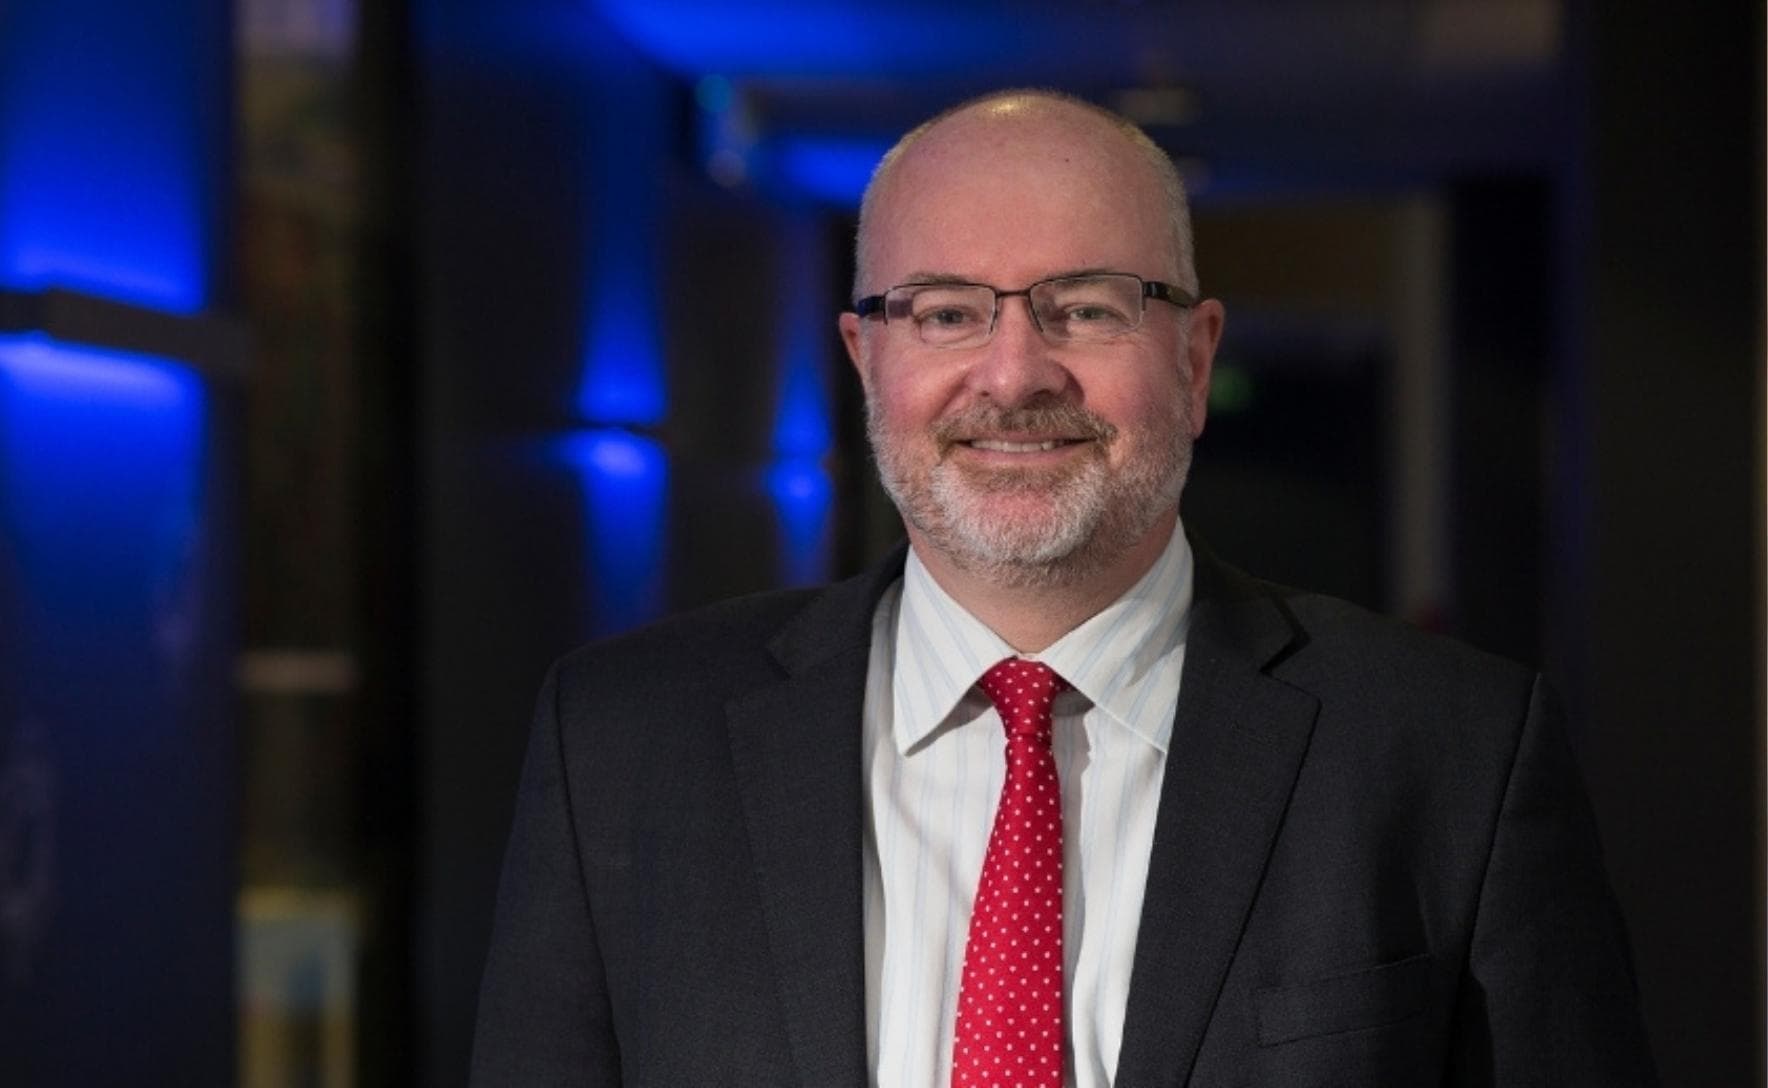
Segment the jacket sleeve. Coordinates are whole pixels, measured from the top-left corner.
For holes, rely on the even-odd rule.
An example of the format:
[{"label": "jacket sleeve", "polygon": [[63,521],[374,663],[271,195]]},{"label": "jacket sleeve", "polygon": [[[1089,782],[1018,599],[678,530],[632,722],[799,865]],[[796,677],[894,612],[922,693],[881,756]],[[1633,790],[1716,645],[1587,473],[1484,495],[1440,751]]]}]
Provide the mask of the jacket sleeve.
[{"label": "jacket sleeve", "polygon": [[470,1083],[477,1088],[500,1086],[574,1086],[612,1088],[621,1084],[619,1053],[576,834],[557,705],[557,669],[542,688],[518,793],[514,823],[504,863],[489,954],[481,986]]},{"label": "jacket sleeve", "polygon": [[1462,1086],[1550,1086],[1554,1088],[1647,1086],[1657,1083],[1640,1013],[1624,925],[1604,871],[1593,815],[1573,760],[1557,699],[1536,679],[1491,843],[1455,1019],[1450,1084]]}]

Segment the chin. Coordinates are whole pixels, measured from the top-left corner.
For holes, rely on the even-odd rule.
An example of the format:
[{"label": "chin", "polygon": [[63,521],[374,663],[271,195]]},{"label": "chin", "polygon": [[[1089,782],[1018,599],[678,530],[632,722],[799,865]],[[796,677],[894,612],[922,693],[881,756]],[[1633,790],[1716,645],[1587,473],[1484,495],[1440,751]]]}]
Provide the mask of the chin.
[{"label": "chin", "polygon": [[1014,587],[1058,586],[1082,583],[1121,558],[1146,536],[1166,508],[1151,495],[1121,495],[1112,486],[1108,473],[1101,467],[1055,480],[1019,481],[1019,487],[992,486],[975,489],[955,473],[934,472],[927,496],[932,515],[917,526],[955,565],[993,584]]}]

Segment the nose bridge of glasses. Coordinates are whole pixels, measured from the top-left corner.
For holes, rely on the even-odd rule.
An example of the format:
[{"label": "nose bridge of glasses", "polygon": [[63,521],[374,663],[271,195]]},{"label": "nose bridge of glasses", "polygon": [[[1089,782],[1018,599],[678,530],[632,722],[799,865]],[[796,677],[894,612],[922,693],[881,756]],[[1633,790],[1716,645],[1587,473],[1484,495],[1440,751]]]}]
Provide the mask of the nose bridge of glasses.
[{"label": "nose bridge of glasses", "polygon": [[1016,290],[991,289],[994,296],[994,306],[990,329],[991,337],[998,327],[1003,306],[1003,300],[1016,297],[1025,299],[1025,309],[1034,329],[1046,336],[1051,335],[1051,331],[1046,327],[1032,293],[1042,284],[1035,284],[1031,286]]}]

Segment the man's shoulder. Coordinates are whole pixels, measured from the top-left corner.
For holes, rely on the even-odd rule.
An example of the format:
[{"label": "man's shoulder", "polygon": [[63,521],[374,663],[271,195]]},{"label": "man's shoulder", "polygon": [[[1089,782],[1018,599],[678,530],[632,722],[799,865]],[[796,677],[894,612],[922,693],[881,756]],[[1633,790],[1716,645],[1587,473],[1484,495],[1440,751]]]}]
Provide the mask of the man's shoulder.
[{"label": "man's shoulder", "polygon": [[730,598],[670,615],[618,635],[583,645],[562,656],[555,667],[561,677],[579,678],[588,675],[629,677],[635,679],[684,671],[705,672],[745,663],[755,665],[769,660],[768,644],[825,591],[817,589],[784,589]]},{"label": "man's shoulder", "polygon": [[881,594],[900,574],[902,559],[900,550],[858,575],[826,586],[773,590],[727,599],[673,614],[621,635],[580,647],[558,660],[553,672],[561,689],[590,687],[602,692],[631,692],[635,698],[670,700],[682,695],[723,696],[797,672],[815,670],[826,658],[868,646],[872,617]]},{"label": "man's shoulder", "polygon": [[1283,588],[1281,600],[1290,609],[1318,650],[1346,657],[1404,661],[1419,667],[1435,663],[1441,667],[1485,673],[1530,672],[1520,663],[1482,649],[1448,633],[1431,630],[1331,595]]},{"label": "man's shoulder", "polygon": [[1410,693],[1434,697],[1483,690],[1524,699],[1536,680],[1535,670],[1508,658],[1478,648],[1449,635],[1431,631],[1334,596],[1259,579],[1216,562],[1210,596],[1226,624],[1250,625],[1247,615],[1262,615],[1266,627],[1284,629],[1269,667],[1272,674],[1299,687],[1323,693],[1372,699],[1403,697]]},{"label": "man's shoulder", "polygon": [[[1246,595],[1222,611],[1264,612],[1263,629],[1286,628],[1284,639],[1267,637],[1254,657],[1261,676],[1305,697],[1312,726],[1311,761],[1316,768],[1336,769],[1326,777],[1375,792],[1401,787],[1422,796],[1437,788],[1451,795],[1474,779],[1500,782],[1530,721],[1543,711],[1558,720],[1558,702],[1533,668],[1335,597],[1247,578],[1240,584]],[[1218,633],[1227,625],[1217,617],[1215,647],[1234,642]]]}]

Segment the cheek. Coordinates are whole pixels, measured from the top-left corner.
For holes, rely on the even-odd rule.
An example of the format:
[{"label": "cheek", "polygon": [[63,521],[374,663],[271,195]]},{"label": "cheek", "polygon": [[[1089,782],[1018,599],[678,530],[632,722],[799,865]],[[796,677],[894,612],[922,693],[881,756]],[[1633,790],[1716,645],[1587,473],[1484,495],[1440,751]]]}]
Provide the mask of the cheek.
[{"label": "cheek", "polygon": [[868,393],[881,422],[894,431],[923,429],[939,419],[950,403],[950,394],[932,373],[916,373],[904,368],[893,371],[885,370],[875,373],[876,380]]},{"label": "cheek", "polygon": [[1141,450],[1153,442],[1169,442],[1175,425],[1190,415],[1187,384],[1178,369],[1170,366],[1164,371],[1155,372],[1153,363],[1145,360],[1137,364],[1148,367],[1148,381],[1117,384],[1108,390],[1096,387],[1087,402],[1087,406],[1120,429],[1119,445]]}]

